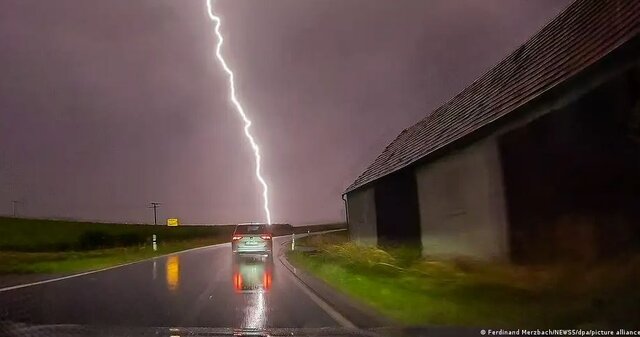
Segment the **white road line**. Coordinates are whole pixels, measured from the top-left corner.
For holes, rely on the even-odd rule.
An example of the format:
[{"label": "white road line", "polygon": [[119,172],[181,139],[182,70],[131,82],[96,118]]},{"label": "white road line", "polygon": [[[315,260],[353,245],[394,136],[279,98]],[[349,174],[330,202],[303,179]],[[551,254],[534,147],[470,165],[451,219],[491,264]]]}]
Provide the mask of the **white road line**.
[{"label": "white road line", "polygon": [[30,283],[11,286],[3,288],[0,288],[0,292],[4,292],[23,288],[37,285],[60,281],[73,278],[106,271],[152,260],[158,258],[166,257],[167,256],[176,254],[180,254],[197,250],[220,247],[224,245],[229,245],[228,241],[227,243],[223,243],[200,247],[198,247],[157,256],[150,258],[127,263],[96,270],[74,274],[56,278],[48,279],[40,281]]}]

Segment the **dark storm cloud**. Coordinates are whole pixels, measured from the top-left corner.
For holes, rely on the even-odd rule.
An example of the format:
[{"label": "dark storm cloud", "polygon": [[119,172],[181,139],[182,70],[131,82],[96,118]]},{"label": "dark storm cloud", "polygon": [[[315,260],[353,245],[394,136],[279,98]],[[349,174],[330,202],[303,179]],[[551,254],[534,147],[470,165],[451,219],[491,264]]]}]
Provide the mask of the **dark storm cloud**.
[{"label": "dark storm cloud", "polygon": [[[0,210],[9,214],[12,199],[21,199],[23,215],[72,217],[108,220],[148,221],[150,213],[144,206],[150,201],[164,201],[163,216],[177,216],[188,222],[225,222],[262,219],[258,184],[254,178],[252,153],[241,133],[242,123],[228,104],[225,77],[212,57],[215,40],[201,0],[143,1],[119,0],[99,1],[77,0],[0,0]],[[567,5],[567,1],[374,1],[370,0],[276,1],[232,1],[217,2],[216,11],[222,16],[226,58],[237,73],[239,94],[254,122],[254,133],[262,145],[264,172],[270,183],[274,220],[299,223],[340,220],[343,205],[339,194],[398,133],[450,98],[511,51]]]}]

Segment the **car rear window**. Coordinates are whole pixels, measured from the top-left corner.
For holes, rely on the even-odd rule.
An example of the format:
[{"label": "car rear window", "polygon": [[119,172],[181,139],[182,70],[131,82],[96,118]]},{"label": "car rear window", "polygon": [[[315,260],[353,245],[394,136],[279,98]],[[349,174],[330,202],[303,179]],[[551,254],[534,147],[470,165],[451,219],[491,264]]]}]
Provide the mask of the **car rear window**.
[{"label": "car rear window", "polygon": [[266,225],[240,225],[236,227],[235,234],[262,234],[269,233],[268,229]]}]

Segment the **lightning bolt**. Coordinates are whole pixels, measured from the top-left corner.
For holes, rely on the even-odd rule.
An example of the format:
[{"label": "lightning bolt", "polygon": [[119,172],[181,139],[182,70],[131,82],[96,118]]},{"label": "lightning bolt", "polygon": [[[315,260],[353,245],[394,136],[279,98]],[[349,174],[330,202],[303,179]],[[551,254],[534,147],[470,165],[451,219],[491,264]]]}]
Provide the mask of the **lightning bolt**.
[{"label": "lightning bolt", "polygon": [[271,214],[269,209],[268,190],[268,186],[261,173],[261,160],[260,149],[250,131],[252,123],[246,114],[236,95],[234,79],[234,74],[227,64],[221,52],[224,39],[220,31],[221,20],[218,16],[214,14],[212,0],[206,0],[207,11],[210,18],[215,25],[215,34],[217,35],[218,41],[216,47],[216,57],[224,70],[228,76],[230,95],[230,99],[244,122],[244,132],[246,137],[249,141],[253,150],[255,158],[256,166],[255,172],[256,176],[263,188],[264,209],[267,221],[270,226],[271,222]]}]

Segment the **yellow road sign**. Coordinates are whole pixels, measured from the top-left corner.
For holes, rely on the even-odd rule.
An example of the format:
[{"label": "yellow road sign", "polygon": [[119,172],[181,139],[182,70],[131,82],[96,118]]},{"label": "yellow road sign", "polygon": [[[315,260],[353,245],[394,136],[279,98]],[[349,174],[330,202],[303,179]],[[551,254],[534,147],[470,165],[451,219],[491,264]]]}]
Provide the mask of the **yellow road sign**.
[{"label": "yellow road sign", "polygon": [[167,226],[178,226],[179,224],[179,222],[177,218],[170,218],[168,219],[167,220]]}]

